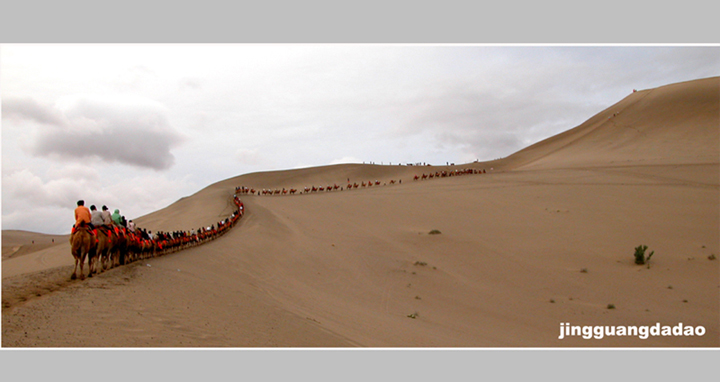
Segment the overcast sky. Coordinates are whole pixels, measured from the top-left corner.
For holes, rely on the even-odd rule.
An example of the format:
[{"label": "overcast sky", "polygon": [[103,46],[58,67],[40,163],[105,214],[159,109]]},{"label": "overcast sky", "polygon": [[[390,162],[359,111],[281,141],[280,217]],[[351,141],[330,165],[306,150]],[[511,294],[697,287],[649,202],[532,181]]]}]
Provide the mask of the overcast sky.
[{"label": "overcast sky", "polygon": [[245,173],[342,163],[461,163],[507,156],[529,145],[576,126],[630,94],[633,89],[645,89],[683,81],[720,75],[720,46],[554,46],[333,44],[5,44],[0,45],[0,80],[2,95],[2,228],[59,234],[70,233],[76,200],[120,210],[129,220],[158,210],[213,183]]}]

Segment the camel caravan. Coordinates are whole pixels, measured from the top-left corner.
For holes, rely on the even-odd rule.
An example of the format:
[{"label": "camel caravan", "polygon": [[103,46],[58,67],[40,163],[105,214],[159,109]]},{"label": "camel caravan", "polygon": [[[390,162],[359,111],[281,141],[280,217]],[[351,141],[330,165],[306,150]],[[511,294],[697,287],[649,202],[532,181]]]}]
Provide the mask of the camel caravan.
[{"label": "camel caravan", "polygon": [[[85,258],[88,258],[88,277],[111,268],[141,260],[160,256],[196,246],[215,239],[229,230],[243,214],[244,206],[237,195],[292,195],[298,193],[298,189],[258,189],[242,186],[237,186],[233,198],[237,209],[227,218],[211,226],[189,231],[159,232],[152,234],[119,217],[119,209],[113,214],[111,223],[106,219],[95,223],[91,222],[96,215],[109,213],[104,205],[102,214],[92,206],[93,212],[86,208],[83,201],[79,201],[75,213],[76,222],[70,237],[71,251],[75,261],[75,267],[71,279],[78,278],[78,266],[80,279],[84,279],[84,268]],[[392,179],[388,182],[373,180],[350,183],[349,178],[346,186],[334,185],[305,187],[299,194],[348,190],[398,184],[402,184],[402,179]],[[485,170],[467,168],[448,171],[442,171],[414,176],[413,181],[473,174],[486,174]]]},{"label": "camel caravan", "polygon": [[[314,186],[306,187],[298,194],[304,194],[321,192],[340,191],[389,185],[401,184],[403,179],[392,179],[387,182],[381,182],[378,180],[361,181],[360,183],[354,182],[350,183],[348,178],[347,186],[340,186],[336,184],[324,186]],[[432,173],[413,176],[413,181],[457,176],[473,174],[486,174],[486,169],[479,169],[467,168],[465,169],[458,169],[450,171],[439,171]],[[298,193],[298,190],[294,188],[288,189],[284,188],[280,189],[259,189],[243,186],[237,186],[235,189],[236,194],[264,196],[271,195],[292,195]]]},{"label": "camel caravan", "polygon": [[415,175],[413,179],[415,181],[428,179],[449,177],[465,175],[472,174],[485,174],[487,170],[483,169],[481,170],[469,168],[467,169],[458,170],[450,171],[438,171],[434,173],[424,174],[420,175]]},{"label": "camel caravan", "polygon": [[197,246],[213,240],[221,236],[234,226],[237,221],[244,213],[244,205],[236,194],[233,198],[237,208],[230,216],[210,226],[189,231],[159,232],[152,234],[148,231],[123,222],[116,224],[115,219],[109,224],[101,224],[95,225],[91,223],[92,215],[84,205],[84,201],[78,201],[78,206],[75,211],[76,219],[70,238],[71,252],[75,260],[75,266],[71,279],[77,279],[79,266],[79,279],[85,279],[84,268],[85,258],[88,258],[88,277],[114,267],[129,264],[136,261],[160,256]]}]

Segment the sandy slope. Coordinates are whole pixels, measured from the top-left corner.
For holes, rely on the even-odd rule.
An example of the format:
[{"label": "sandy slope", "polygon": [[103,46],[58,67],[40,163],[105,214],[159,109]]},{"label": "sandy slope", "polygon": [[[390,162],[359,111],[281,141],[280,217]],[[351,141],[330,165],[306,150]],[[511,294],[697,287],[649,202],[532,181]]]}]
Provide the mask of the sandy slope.
[{"label": "sandy slope", "polygon": [[[230,233],[202,247],[111,270],[84,282],[68,282],[72,260],[66,244],[3,260],[3,346],[204,346],[525,347],[590,346],[717,347],[720,343],[720,288],[718,262],[707,257],[720,255],[719,220],[720,157],[719,118],[720,79],[712,78],[637,92],[571,130],[530,147],[500,161],[459,166],[491,169],[487,174],[413,181],[413,175],[431,171],[428,167],[343,165],[249,174],[219,182],[160,211],[134,220],[141,226],[156,230],[190,229],[214,223],[229,213],[235,185],[259,188],[297,188],[373,180],[404,182],[357,190],[293,196],[244,196],[248,213]],[[575,337],[558,340],[560,322],[576,325],[703,325],[707,334],[699,337],[612,337],[589,340]],[[633,248],[644,243],[656,252],[648,268],[633,264]]]},{"label": "sandy slope", "polygon": [[719,138],[718,119],[720,108],[718,100],[720,89],[717,77],[702,80],[673,84],[659,88],[635,92],[619,102],[594,116],[580,126],[526,148],[512,156],[512,167],[533,168],[556,168],[634,164],[678,164],[717,163]]},{"label": "sandy slope", "polygon": [[66,242],[70,238],[66,235],[48,235],[25,231],[9,230],[3,230],[2,235],[2,259],[16,258],[27,254],[43,250]]}]

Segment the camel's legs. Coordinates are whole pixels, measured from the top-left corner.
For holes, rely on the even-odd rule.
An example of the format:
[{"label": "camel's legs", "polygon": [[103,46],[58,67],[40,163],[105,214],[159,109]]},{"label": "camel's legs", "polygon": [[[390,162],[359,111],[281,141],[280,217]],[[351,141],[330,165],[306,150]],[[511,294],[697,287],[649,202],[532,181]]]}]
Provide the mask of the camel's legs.
[{"label": "camel's legs", "polygon": [[81,256],[80,263],[80,279],[83,280],[84,280],[85,276],[84,271],[84,265],[86,253]]},{"label": "camel's legs", "polygon": [[75,256],[75,265],[73,273],[71,276],[71,280],[75,280],[77,277],[76,275],[78,266],[78,258],[79,257]]}]

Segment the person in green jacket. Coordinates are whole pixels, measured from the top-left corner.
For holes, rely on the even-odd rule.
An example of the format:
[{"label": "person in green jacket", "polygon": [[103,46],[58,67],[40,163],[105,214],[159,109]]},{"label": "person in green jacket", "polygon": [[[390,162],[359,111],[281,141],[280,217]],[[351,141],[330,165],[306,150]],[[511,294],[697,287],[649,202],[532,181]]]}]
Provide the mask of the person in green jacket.
[{"label": "person in green jacket", "polygon": [[119,209],[115,209],[114,213],[112,214],[111,218],[114,224],[118,226],[122,226],[121,217]]}]

